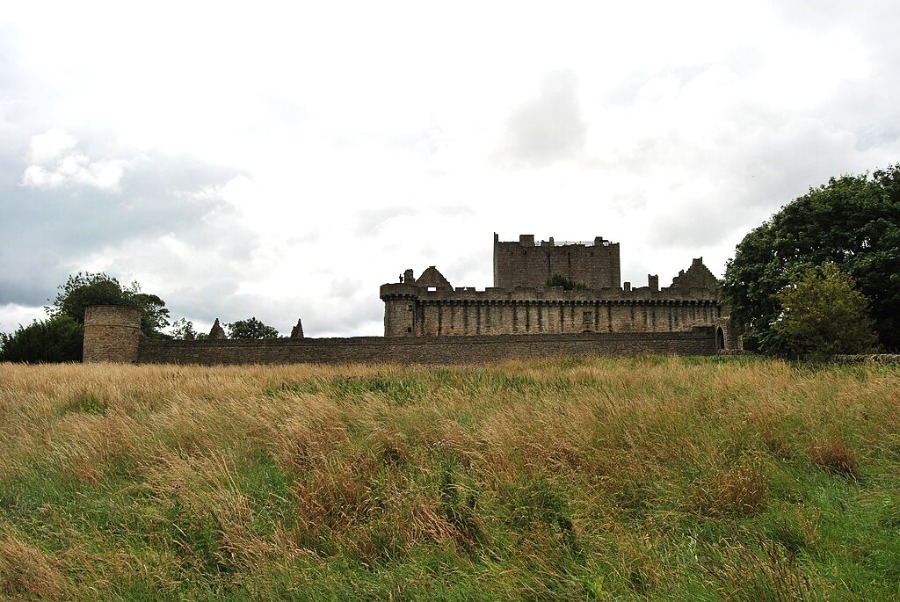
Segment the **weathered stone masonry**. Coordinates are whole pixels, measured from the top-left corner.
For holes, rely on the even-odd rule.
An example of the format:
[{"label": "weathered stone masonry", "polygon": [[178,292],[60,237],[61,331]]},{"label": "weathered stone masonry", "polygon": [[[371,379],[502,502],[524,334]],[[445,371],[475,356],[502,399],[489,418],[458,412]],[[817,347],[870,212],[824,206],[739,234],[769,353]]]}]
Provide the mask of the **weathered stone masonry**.
[{"label": "weathered stone masonry", "polygon": [[83,361],[86,363],[107,361],[131,363],[140,361],[139,349],[142,336],[140,328],[140,314],[137,309],[117,306],[92,306],[85,309],[84,326]]},{"label": "weathered stone masonry", "polygon": [[[675,278],[670,287],[660,289],[657,276],[649,275],[646,287],[620,286],[619,245],[598,237],[591,243],[534,242],[533,235],[523,235],[518,242],[502,242],[494,235],[494,286],[480,292],[470,287],[455,287],[432,265],[417,278],[407,269],[400,282],[381,286],[380,295],[385,304],[385,337],[303,338],[299,322],[291,339],[248,341],[213,338],[197,341],[150,340],[141,335],[138,310],[119,307],[91,307],[85,313],[84,362],[176,363],[199,364],[392,362],[397,363],[471,363],[562,355],[651,354],[711,355],[726,349],[738,349],[739,341],[719,297],[716,279],[698,258]],[[549,276],[559,275],[586,286],[577,291],[544,286]]]},{"label": "weathered stone masonry", "polygon": [[275,363],[310,363],[339,364],[346,363],[457,364],[570,355],[634,355],[644,353],[656,354],[711,355],[716,353],[715,338],[712,327],[662,335],[651,333],[613,333],[578,335],[513,335],[458,337],[425,337],[394,339],[379,337],[280,339],[261,341],[220,340],[216,341],[161,341],[144,339],[141,344],[138,362],[143,363],[218,364]]},{"label": "weathered stone masonry", "polygon": [[503,242],[495,232],[493,257],[494,277],[494,288],[511,289],[517,287],[542,286],[552,275],[560,275],[577,282],[583,283],[587,288],[596,290],[620,288],[620,257],[619,244],[596,237],[592,243],[556,243],[553,238],[535,243],[534,235],[522,234],[517,242]]}]

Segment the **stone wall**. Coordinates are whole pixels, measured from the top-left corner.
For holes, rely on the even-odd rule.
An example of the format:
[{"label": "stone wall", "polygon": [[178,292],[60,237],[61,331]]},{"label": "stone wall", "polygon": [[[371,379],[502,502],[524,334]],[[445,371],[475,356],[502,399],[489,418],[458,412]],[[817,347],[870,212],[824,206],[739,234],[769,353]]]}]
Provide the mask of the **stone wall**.
[{"label": "stone wall", "polygon": [[842,354],[832,356],[830,360],[840,363],[851,363],[880,364],[900,364],[900,354],[866,354],[850,355]]},{"label": "stone wall", "polygon": [[386,338],[378,337],[284,339],[252,341],[238,340],[168,341],[141,339],[138,362],[142,363],[203,364],[323,363],[327,364],[384,362],[391,363],[451,364],[480,363],[511,359],[520,359],[569,355],[626,355],[649,354],[712,355],[716,353],[716,335],[714,327],[701,327],[685,332],[647,333],[605,333],[570,335],[516,335],[453,337]]},{"label": "stone wall", "polygon": [[225,364],[304,363],[360,363],[389,362],[406,364],[419,363],[481,363],[501,360],[570,355],[625,355],[648,354],[709,355],[717,353],[717,328],[713,326],[696,327],[680,332],[610,332],[571,334],[519,334],[454,337],[450,336],[318,338],[303,338],[260,340],[209,339],[196,341],[183,341],[148,339],[140,334],[140,313],[130,308],[101,306],[88,308],[85,315],[84,362],[164,363],[213,365]]}]

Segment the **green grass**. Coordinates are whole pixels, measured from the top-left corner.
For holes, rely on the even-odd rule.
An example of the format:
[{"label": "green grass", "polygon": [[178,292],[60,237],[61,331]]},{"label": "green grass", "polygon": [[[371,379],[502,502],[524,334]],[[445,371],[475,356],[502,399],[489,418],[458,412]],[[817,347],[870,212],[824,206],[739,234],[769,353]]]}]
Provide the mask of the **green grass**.
[{"label": "green grass", "polygon": [[566,358],[475,367],[402,367],[386,365],[330,367],[26,366],[2,365],[0,382],[0,600],[345,600],[889,600],[900,596],[900,370],[890,366],[799,365],[751,358]]}]

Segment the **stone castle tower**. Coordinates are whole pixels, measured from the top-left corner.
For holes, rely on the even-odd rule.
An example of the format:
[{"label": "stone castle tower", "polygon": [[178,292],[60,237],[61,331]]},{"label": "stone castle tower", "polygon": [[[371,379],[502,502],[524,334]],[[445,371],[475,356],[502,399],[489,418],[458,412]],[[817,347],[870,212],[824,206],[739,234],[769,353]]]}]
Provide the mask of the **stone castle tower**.
[{"label": "stone castle tower", "polygon": [[520,235],[518,242],[501,242],[496,232],[494,236],[493,257],[494,287],[508,289],[519,287],[543,287],[550,277],[557,275],[582,284],[593,290],[618,289],[621,285],[619,244],[596,237],[592,243],[556,243],[553,238],[535,243],[534,235]]},{"label": "stone castle tower", "polygon": [[85,309],[84,326],[83,363],[112,362],[120,362],[133,363],[138,361],[141,334],[140,323],[140,313],[138,309],[120,306],[90,306]]}]

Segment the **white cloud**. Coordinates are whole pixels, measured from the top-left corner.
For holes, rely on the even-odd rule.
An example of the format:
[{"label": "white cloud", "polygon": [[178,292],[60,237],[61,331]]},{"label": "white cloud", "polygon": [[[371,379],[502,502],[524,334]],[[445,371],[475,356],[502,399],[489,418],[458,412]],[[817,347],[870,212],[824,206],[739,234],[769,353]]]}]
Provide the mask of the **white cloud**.
[{"label": "white cloud", "polygon": [[77,140],[61,129],[52,129],[31,137],[27,159],[30,164],[25,168],[20,181],[22,186],[47,190],[58,188],[84,186],[110,192],[117,192],[122,177],[130,162],[123,159],[93,160],[83,153],[77,150]]},{"label": "white cloud", "polygon": [[21,180],[22,186],[44,189],[77,186],[86,186],[112,192],[118,191],[122,176],[129,163],[123,160],[93,161],[81,154],[72,154],[64,157],[53,166],[33,165],[28,166],[23,173]]},{"label": "white cloud", "polygon": [[27,326],[32,323],[35,319],[42,320],[48,318],[42,306],[27,306],[9,303],[0,305],[0,332],[11,333],[15,331],[19,326]]},{"label": "white cloud", "polygon": [[497,157],[500,164],[512,167],[524,167],[541,168],[559,161],[579,157],[582,153],[587,135],[587,123],[582,118],[577,91],[577,77],[573,72],[566,70],[545,75],[539,96],[521,106],[509,117],[503,143]]},{"label": "white cloud", "polygon": [[65,131],[57,128],[53,128],[45,132],[31,137],[27,159],[29,163],[43,165],[57,160],[64,152],[76,147],[77,141]]}]

